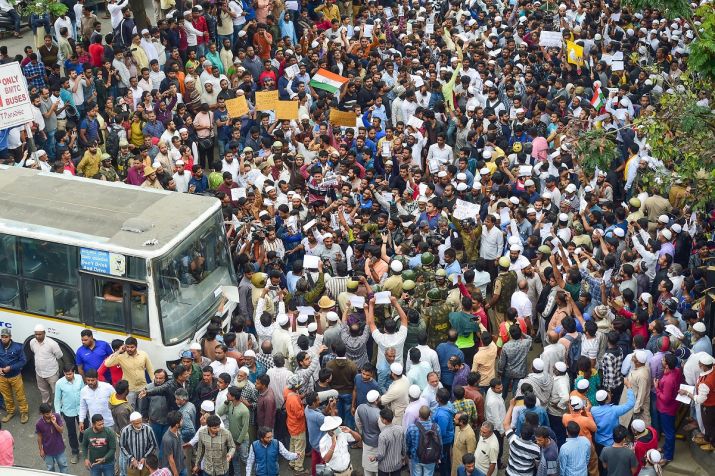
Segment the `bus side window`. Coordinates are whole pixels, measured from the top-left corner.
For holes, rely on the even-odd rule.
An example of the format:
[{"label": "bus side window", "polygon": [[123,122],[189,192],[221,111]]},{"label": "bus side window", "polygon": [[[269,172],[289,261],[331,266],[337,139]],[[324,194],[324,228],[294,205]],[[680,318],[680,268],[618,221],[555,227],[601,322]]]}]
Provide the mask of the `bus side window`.
[{"label": "bus side window", "polygon": [[105,326],[110,328],[121,329],[125,329],[124,308],[124,302],[123,285],[119,282],[109,280],[95,279],[94,283],[95,295],[93,300],[95,320],[95,324],[99,327]]}]

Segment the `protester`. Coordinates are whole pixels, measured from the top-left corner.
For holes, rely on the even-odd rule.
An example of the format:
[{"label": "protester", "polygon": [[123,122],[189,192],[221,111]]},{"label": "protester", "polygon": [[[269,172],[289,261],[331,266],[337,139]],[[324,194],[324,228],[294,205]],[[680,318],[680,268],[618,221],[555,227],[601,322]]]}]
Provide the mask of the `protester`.
[{"label": "protester", "polygon": [[[85,180],[118,181],[106,189],[108,203],[133,186],[136,193],[184,193],[218,201],[239,302],[232,315],[221,305],[201,336],[191,336],[177,353],[150,360],[140,335],[109,344],[102,326],[80,309],[79,321],[94,324],[81,332],[74,368],[62,365],[61,333],[39,325],[31,335],[14,336],[6,322],[0,332],[0,389],[9,423],[19,409],[21,423],[29,419],[22,372],[34,365],[33,386],[67,435],[71,465],[78,463],[80,445],[91,474],[162,472],[275,476],[289,470],[301,475],[310,448],[311,472],[393,474],[401,471],[403,454],[413,476],[494,474],[598,474],[656,473],[671,461],[688,458],[673,444],[679,431],[708,453],[715,450],[715,383],[707,293],[715,247],[712,197],[694,197],[699,182],[674,174],[679,154],[662,161],[661,138],[650,122],[681,90],[699,82],[689,60],[707,17],[694,10],[673,19],[670,11],[604,3],[413,1],[383,2],[157,1],[145,16],[124,2],[109,0],[110,33],[80,6],[57,19],[39,54],[28,49],[20,60],[34,119],[0,135],[0,163]],[[26,252],[0,257],[0,305],[16,308],[30,282]],[[712,109],[712,88],[702,87],[697,101],[702,110]],[[5,286],[6,274],[21,274],[18,297]],[[158,201],[150,211],[167,217],[179,213]],[[16,23],[18,13],[0,0],[0,8]],[[192,284],[203,277],[192,268],[183,277]],[[123,302],[108,284],[102,298]],[[13,54],[0,48],[0,61],[9,63]],[[651,452],[662,432],[662,452]],[[677,412],[690,409],[682,427]]]}]

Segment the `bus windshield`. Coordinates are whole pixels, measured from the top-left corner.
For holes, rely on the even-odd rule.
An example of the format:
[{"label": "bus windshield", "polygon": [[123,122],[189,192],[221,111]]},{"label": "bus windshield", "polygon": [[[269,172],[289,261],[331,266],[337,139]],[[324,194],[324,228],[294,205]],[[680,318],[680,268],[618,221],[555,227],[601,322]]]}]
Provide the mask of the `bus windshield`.
[{"label": "bus windshield", "polygon": [[233,284],[232,269],[220,214],[202,225],[171,252],[154,261],[154,276],[163,332],[163,340],[165,344],[173,344],[189,337],[213,315],[221,297],[220,286]]}]

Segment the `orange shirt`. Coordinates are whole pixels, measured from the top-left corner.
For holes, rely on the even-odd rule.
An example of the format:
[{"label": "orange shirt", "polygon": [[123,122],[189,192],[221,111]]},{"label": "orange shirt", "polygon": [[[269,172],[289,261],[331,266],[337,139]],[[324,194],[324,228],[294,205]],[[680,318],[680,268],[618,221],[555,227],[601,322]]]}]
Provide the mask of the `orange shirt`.
[{"label": "orange shirt", "polygon": [[586,412],[586,416],[580,413],[576,414],[570,413],[563,415],[562,420],[564,427],[571,421],[575,421],[580,427],[580,431],[579,436],[583,436],[589,439],[593,444],[593,435],[596,431],[597,427],[593,418],[589,412]]},{"label": "orange shirt", "polygon": [[284,391],[284,398],[287,417],[287,425],[288,431],[291,436],[297,436],[306,431],[307,429],[303,404],[300,395],[287,388]]}]

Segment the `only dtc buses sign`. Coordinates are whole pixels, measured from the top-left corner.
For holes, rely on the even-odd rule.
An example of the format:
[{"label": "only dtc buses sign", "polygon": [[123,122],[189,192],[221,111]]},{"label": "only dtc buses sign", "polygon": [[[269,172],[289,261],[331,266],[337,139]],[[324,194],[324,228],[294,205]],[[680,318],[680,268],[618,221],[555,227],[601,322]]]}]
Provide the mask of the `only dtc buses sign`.
[{"label": "only dtc buses sign", "polygon": [[0,66],[0,128],[4,129],[27,123],[33,121],[33,111],[26,81],[24,77],[19,62],[8,63]]}]

